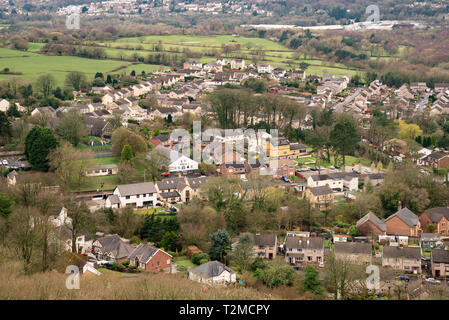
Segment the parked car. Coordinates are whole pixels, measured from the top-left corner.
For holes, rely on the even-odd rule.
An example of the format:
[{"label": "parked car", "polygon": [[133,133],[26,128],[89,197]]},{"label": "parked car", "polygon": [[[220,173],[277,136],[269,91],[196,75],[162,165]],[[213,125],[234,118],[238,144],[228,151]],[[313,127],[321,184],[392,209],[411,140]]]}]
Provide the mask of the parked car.
[{"label": "parked car", "polygon": [[410,281],[410,278],[406,275],[404,276],[397,276],[396,279],[408,282]]},{"label": "parked car", "polygon": [[427,278],[426,281],[427,282],[431,284],[439,284],[442,282],[438,280],[437,280],[434,278]]}]

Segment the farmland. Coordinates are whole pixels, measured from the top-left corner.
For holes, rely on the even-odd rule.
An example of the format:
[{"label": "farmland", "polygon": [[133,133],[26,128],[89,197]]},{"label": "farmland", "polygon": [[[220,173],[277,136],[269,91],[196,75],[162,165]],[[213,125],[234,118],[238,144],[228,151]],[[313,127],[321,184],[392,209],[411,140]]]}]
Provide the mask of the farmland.
[{"label": "farmland", "polygon": [[[51,73],[57,81],[58,85],[63,85],[67,73],[71,71],[80,71],[85,73],[89,78],[93,78],[96,72],[108,73],[124,65],[125,68],[116,72],[127,72],[131,70],[136,70],[136,72],[157,70],[160,66],[146,65],[133,66],[131,62],[108,60],[99,60],[67,56],[47,56],[33,52],[25,52],[4,48],[0,48],[0,71],[7,67],[12,72],[22,74],[14,75],[4,74],[0,75],[0,80],[6,79],[14,77],[33,82],[42,74]],[[39,44],[31,44],[31,50],[33,51],[39,48]]]}]

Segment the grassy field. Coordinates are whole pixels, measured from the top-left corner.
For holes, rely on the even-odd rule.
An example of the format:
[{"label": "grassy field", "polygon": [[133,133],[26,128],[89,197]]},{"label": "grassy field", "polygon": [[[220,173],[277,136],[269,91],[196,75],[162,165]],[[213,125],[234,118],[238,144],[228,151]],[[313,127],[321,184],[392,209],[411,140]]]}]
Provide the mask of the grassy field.
[{"label": "grassy field", "polygon": [[[67,73],[71,71],[80,71],[85,73],[89,78],[93,78],[96,72],[101,72],[106,73],[123,66],[129,67],[131,64],[130,62],[107,60],[99,60],[76,57],[60,56],[47,56],[31,52],[25,52],[4,48],[0,48],[0,69],[9,68],[11,72],[19,72],[23,74],[19,75],[0,75],[0,80],[11,78],[18,78],[29,81],[34,82],[39,76],[47,73],[51,73],[57,81],[58,85],[63,85]],[[151,68],[158,67],[147,65]]]}]

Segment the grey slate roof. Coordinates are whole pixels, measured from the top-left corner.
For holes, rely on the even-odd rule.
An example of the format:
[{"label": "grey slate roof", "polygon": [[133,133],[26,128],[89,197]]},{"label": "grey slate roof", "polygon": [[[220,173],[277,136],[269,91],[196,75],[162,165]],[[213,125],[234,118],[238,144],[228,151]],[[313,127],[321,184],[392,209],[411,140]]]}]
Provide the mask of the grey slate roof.
[{"label": "grey slate roof", "polygon": [[190,270],[193,273],[200,276],[205,279],[216,277],[222,274],[225,270],[233,274],[236,272],[218,261],[210,261],[208,262],[203,264]]},{"label": "grey slate roof", "polygon": [[378,227],[381,231],[386,232],[387,228],[385,223],[373,213],[371,212],[367,213],[367,214],[357,221],[356,226],[357,228],[368,221],[372,222],[372,223]]},{"label": "grey slate roof", "polygon": [[439,249],[435,249],[431,251],[431,259],[432,263],[444,263],[449,264],[449,251],[447,250]]},{"label": "grey slate roof", "polygon": [[328,186],[330,185],[326,185],[324,186],[314,187],[310,188],[310,190],[314,196],[319,196],[323,195],[330,194],[332,193],[332,189]]},{"label": "grey slate roof", "polygon": [[286,240],[285,241],[285,247],[288,248],[293,248],[314,249],[324,249],[324,242],[323,238],[317,237],[313,238],[309,237],[303,237],[287,236]]},{"label": "grey slate roof", "polygon": [[118,196],[116,195],[110,195],[108,198],[111,204],[120,204],[120,201]]},{"label": "grey slate roof", "polygon": [[104,254],[112,254],[116,259],[120,259],[128,257],[131,252],[133,251],[133,247],[126,243],[116,234],[114,235],[107,236],[97,239],[101,246],[98,250]]},{"label": "grey slate roof", "polygon": [[129,254],[128,258],[132,261],[137,257],[140,262],[147,263],[150,259],[158,250],[159,249],[145,244],[140,244]]},{"label": "grey slate roof", "polygon": [[429,209],[424,211],[428,216],[433,223],[438,223],[444,215],[444,217],[449,220],[449,208],[445,207],[439,207],[437,208]]},{"label": "grey slate roof", "polygon": [[334,250],[336,254],[366,254],[371,255],[372,253],[372,246],[370,243],[350,242],[336,242],[334,245]]},{"label": "grey slate roof", "polygon": [[417,215],[416,215],[407,208],[405,207],[398,211],[394,214],[390,216],[384,220],[385,222],[397,216],[399,218],[411,227],[412,227],[416,226],[419,222],[419,219]]},{"label": "grey slate roof", "polygon": [[256,235],[251,235],[251,236],[253,239],[255,245],[258,246],[268,246],[272,247],[275,246],[276,242],[276,235],[274,234],[254,234]]},{"label": "grey slate roof", "polygon": [[399,258],[416,259],[420,260],[421,258],[421,248],[419,247],[393,247],[389,246],[387,247],[383,247],[382,252],[382,257],[385,258]]},{"label": "grey slate roof", "polygon": [[133,184],[119,185],[116,187],[119,191],[121,196],[127,196],[141,194],[151,193],[155,193],[157,192],[155,186],[153,182],[147,182],[143,183],[137,183]]},{"label": "grey slate roof", "polygon": [[175,177],[171,178],[167,178],[157,182],[157,186],[160,191],[165,190],[172,189],[181,190],[185,188],[186,186],[185,179],[180,177]]},{"label": "grey slate roof", "polygon": [[187,178],[188,183],[191,188],[193,189],[197,189],[201,187],[201,185],[207,181],[207,177],[197,177],[193,178]]}]

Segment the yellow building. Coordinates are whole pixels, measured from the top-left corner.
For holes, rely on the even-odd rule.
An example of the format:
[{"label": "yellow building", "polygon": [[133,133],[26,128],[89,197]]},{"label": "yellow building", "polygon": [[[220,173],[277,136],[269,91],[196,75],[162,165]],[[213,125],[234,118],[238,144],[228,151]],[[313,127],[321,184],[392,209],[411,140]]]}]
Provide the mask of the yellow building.
[{"label": "yellow building", "polygon": [[273,138],[266,141],[266,153],[268,157],[279,159],[292,159],[296,158],[300,155],[306,153],[306,148],[304,145],[297,143],[290,143],[288,139],[281,137]]},{"label": "yellow building", "polygon": [[310,202],[311,206],[321,211],[325,211],[330,209],[333,207],[334,199],[334,195],[332,190],[328,185],[324,186],[309,188],[306,189],[305,196]]}]

